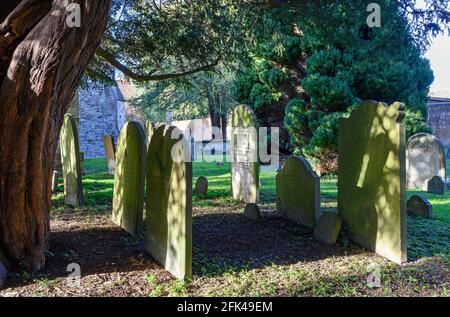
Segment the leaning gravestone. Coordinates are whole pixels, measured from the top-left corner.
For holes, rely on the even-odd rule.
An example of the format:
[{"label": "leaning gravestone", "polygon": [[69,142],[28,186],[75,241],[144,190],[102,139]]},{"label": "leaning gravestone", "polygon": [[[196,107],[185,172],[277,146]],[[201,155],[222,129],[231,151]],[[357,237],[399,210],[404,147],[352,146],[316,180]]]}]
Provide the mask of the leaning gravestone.
[{"label": "leaning gravestone", "polygon": [[143,128],[138,122],[130,121],[125,124],[120,133],[118,147],[116,155],[116,167],[114,181],[113,203],[112,218],[113,222],[120,226],[132,235],[137,235],[142,222],[144,198],[145,175],[146,161],[146,137]]},{"label": "leaning gravestone", "polygon": [[408,188],[413,189],[427,190],[427,183],[432,177],[437,175],[445,179],[446,175],[446,159],[443,145],[441,143],[435,136],[425,133],[420,133],[411,137],[408,142],[407,149],[407,170]]},{"label": "leaning gravestone", "polygon": [[335,244],[339,235],[341,228],[342,221],[339,215],[332,213],[326,212],[321,215],[315,228],[313,232],[313,236],[315,240],[331,245]]},{"label": "leaning gravestone", "polygon": [[405,131],[402,121],[404,117],[404,105],[400,103],[395,103],[389,106],[385,104],[372,101],[366,101],[353,111],[348,119],[340,118],[339,127],[338,151],[339,155],[338,186],[338,210],[343,222],[347,226],[350,239],[364,247],[371,250],[396,263],[401,263],[407,261],[406,228],[406,186]]},{"label": "leaning gravestone", "polygon": [[277,209],[281,214],[285,215],[288,219],[312,228],[316,223],[320,216],[320,179],[305,158],[290,156],[284,163],[276,177]]},{"label": "leaning gravestone", "polygon": [[232,193],[233,199],[249,203],[257,203],[259,199],[259,173],[258,150],[258,142],[256,126],[256,118],[252,110],[248,106],[242,105],[236,107],[233,111],[230,118],[231,126],[231,147],[230,152],[232,161],[231,165],[232,187]]},{"label": "leaning gravestone", "polygon": [[407,202],[407,211],[408,215],[430,218],[432,218],[433,217],[432,206],[431,204],[424,195],[420,194],[411,197]]},{"label": "leaning gravestone", "polygon": [[445,184],[443,180],[440,176],[434,176],[428,181],[427,186],[427,193],[429,193],[439,195],[444,195],[445,193]]},{"label": "leaning gravestone", "polygon": [[194,191],[197,194],[202,196],[206,196],[208,191],[208,179],[205,177],[201,176],[197,179]]},{"label": "leaning gravestone", "polygon": [[190,162],[188,144],[178,129],[173,127],[160,126],[154,133],[148,150],[147,179],[146,228],[147,252],[177,278],[183,279],[192,277],[192,163]]},{"label": "leaning gravestone", "polygon": [[104,135],[103,140],[105,152],[105,154],[108,166],[108,174],[113,175],[114,175],[116,166],[116,151],[115,147],[114,138],[110,135]]},{"label": "leaning gravestone", "polygon": [[78,133],[74,119],[71,114],[66,114],[64,118],[64,123],[60,135],[60,142],[61,162],[64,181],[64,187],[65,203],[70,206],[76,207],[83,203],[82,179],[81,163]]}]

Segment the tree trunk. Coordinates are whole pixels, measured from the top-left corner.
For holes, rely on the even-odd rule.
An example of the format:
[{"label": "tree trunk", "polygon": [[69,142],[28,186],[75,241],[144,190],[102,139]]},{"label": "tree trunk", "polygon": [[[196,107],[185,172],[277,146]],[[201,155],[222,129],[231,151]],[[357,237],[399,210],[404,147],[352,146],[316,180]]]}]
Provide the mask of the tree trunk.
[{"label": "tree trunk", "polygon": [[[51,205],[51,182],[55,152],[64,115],[80,81],[83,74],[99,43],[107,22],[111,0],[27,0],[21,1],[7,0],[8,6],[3,7],[2,0],[0,32],[0,225],[0,251],[11,264],[33,271],[41,269],[45,264],[45,253],[49,236],[49,213]],[[71,13],[67,11],[69,3],[79,3],[81,10],[81,28],[69,27],[66,23],[66,17]]]}]

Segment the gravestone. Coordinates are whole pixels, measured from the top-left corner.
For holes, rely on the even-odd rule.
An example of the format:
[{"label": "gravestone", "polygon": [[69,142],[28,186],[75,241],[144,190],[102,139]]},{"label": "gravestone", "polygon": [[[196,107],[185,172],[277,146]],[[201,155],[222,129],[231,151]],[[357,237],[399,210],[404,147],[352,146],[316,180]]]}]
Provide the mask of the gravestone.
[{"label": "gravestone", "polygon": [[104,135],[103,140],[105,152],[105,156],[107,161],[108,167],[108,174],[113,175],[114,175],[116,166],[116,151],[114,139],[111,135]]},{"label": "gravestone", "polygon": [[342,223],[341,219],[337,214],[331,213],[326,212],[321,215],[317,223],[317,225],[313,232],[313,236],[316,240],[330,245],[335,244],[339,235],[341,228],[341,223]]},{"label": "gravestone", "polygon": [[144,126],[147,139],[147,149],[151,141],[151,139],[153,135],[155,130],[155,126],[152,122],[148,121],[145,121]]},{"label": "gravestone", "polygon": [[199,195],[204,196],[206,196],[208,191],[208,181],[206,177],[201,176],[197,179],[194,192]]},{"label": "gravestone", "polygon": [[258,142],[256,126],[256,118],[253,112],[248,106],[240,105],[235,108],[231,114],[230,122],[231,126],[230,136],[231,140],[231,146],[230,150],[231,160],[232,193],[233,199],[249,203],[257,203],[259,199],[259,173],[258,150]]},{"label": "gravestone", "polygon": [[407,186],[411,189],[427,190],[428,181],[434,176],[439,176],[445,179],[446,175],[446,159],[443,145],[441,143],[435,136],[425,133],[419,133],[410,138],[407,145]]},{"label": "gravestone", "polygon": [[409,215],[430,218],[434,217],[433,216],[432,206],[431,204],[424,195],[420,194],[416,195],[413,195],[407,202],[407,212]]},{"label": "gravestone", "polygon": [[248,218],[254,221],[258,221],[261,217],[260,210],[258,205],[254,203],[248,203],[245,208],[244,211],[244,215]]},{"label": "gravestone", "polygon": [[176,127],[161,126],[154,132],[148,151],[147,176],[147,197],[146,210],[147,244],[146,248],[148,253],[178,279],[189,279],[192,275],[192,165],[190,161],[188,143]]},{"label": "gravestone", "polygon": [[146,162],[146,138],[145,133],[142,127],[138,122],[130,121],[125,124],[120,133],[116,157],[116,167],[114,181],[112,220],[116,224],[132,235],[137,235],[142,222],[143,214],[145,176]]},{"label": "gravestone", "polygon": [[81,161],[79,147],[79,142],[78,133],[74,119],[71,114],[66,114],[64,118],[64,123],[60,135],[60,141],[61,163],[64,182],[64,188],[65,204],[74,207],[81,205],[83,201]]},{"label": "gravestone", "polygon": [[342,118],[339,122],[338,150],[339,156],[338,185],[338,210],[343,222],[347,226],[350,239],[364,247],[375,252],[396,263],[401,263],[407,261],[406,226],[406,160],[405,129],[402,123],[404,116],[404,105],[400,103],[395,103],[389,106],[385,104],[372,101],[365,101],[357,109],[353,110],[349,118]]},{"label": "gravestone", "polygon": [[52,192],[56,192],[57,191],[58,183],[58,174],[60,174],[56,171],[53,171],[52,180]]},{"label": "gravestone", "polygon": [[443,180],[440,176],[434,176],[428,181],[427,186],[427,193],[429,193],[439,195],[444,195],[445,193],[445,184]]},{"label": "gravestone", "polygon": [[312,228],[316,223],[320,216],[320,179],[314,171],[306,159],[302,157],[290,156],[284,163],[282,167],[277,174],[276,178],[277,210],[289,219],[296,222]]}]

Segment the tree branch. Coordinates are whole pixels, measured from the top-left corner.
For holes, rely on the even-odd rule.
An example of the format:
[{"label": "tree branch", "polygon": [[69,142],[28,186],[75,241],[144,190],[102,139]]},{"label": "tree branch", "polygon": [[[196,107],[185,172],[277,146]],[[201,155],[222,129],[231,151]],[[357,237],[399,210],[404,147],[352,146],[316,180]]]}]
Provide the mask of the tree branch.
[{"label": "tree branch", "polygon": [[99,47],[96,52],[97,55],[107,62],[120,71],[126,76],[137,81],[155,81],[168,79],[180,77],[196,73],[198,72],[211,70],[219,64],[220,58],[217,58],[216,60],[209,64],[201,66],[188,70],[173,73],[163,74],[137,74],[130,69],[119,61],[117,60],[115,56],[103,48]]}]

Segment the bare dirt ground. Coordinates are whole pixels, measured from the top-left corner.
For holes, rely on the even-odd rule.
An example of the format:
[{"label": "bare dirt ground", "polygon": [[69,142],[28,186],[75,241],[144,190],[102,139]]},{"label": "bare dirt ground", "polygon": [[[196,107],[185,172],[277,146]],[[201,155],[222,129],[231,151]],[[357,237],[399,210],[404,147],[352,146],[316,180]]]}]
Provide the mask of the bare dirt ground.
[{"label": "bare dirt ground", "polygon": [[[5,286],[0,292],[0,296],[264,296],[449,296],[450,282],[450,272],[448,259],[441,257],[424,258],[401,266],[392,264],[378,256],[342,239],[334,246],[327,246],[314,241],[310,230],[282,218],[272,210],[273,206],[263,207],[263,219],[256,223],[244,217],[242,211],[243,206],[211,208],[195,208],[193,226],[193,280],[185,283],[176,280],[145,253],[145,238],[135,239],[109,221],[110,210],[107,206],[94,212],[90,210],[52,212],[51,227],[52,231],[46,269],[38,274],[32,275],[22,272],[14,272]],[[68,284],[67,266],[71,263],[78,263],[81,269],[80,286]],[[367,278],[371,272],[366,269],[375,263],[380,269],[380,287],[368,287]]]}]

